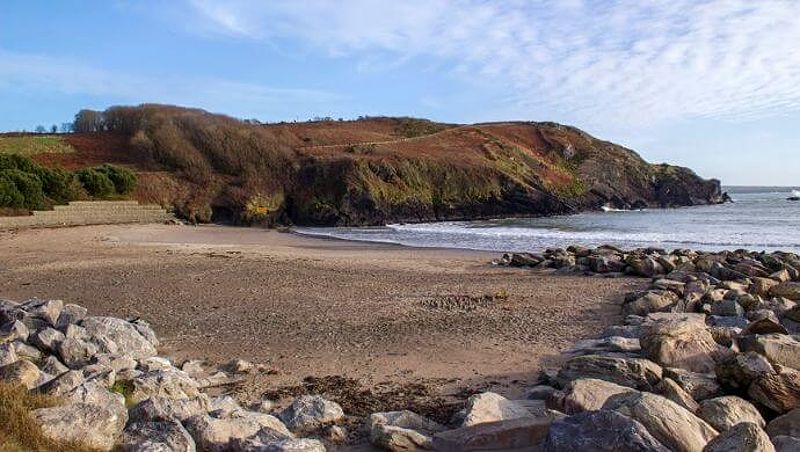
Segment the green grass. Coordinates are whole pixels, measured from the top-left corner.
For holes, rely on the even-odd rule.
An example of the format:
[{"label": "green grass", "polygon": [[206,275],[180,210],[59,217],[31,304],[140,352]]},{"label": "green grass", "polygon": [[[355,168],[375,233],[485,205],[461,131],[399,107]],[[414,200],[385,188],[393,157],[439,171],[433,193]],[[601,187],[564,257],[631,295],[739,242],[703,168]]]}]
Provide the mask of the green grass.
[{"label": "green grass", "polygon": [[18,154],[26,156],[47,153],[70,153],[75,151],[73,147],[63,141],[61,137],[53,135],[29,135],[25,136],[12,136],[0,137],[0,153],[11,154]]}]

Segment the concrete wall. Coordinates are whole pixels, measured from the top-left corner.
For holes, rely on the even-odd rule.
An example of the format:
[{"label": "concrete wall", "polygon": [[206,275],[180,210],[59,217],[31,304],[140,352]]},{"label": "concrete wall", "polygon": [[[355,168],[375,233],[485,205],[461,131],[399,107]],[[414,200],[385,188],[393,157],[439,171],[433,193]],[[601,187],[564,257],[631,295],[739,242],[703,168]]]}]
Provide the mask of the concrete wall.
[{"label": "concrete wall", "polygon": [[35,211],[29,216],[7,217],[0,217],[0,229],[11,229],[15,228],[71,226],[101,224],[148,223],[162,223],[175,217],[158,205],[141,205],[134,201],[75,201],[67,205],[55,206],[53,211]]}]

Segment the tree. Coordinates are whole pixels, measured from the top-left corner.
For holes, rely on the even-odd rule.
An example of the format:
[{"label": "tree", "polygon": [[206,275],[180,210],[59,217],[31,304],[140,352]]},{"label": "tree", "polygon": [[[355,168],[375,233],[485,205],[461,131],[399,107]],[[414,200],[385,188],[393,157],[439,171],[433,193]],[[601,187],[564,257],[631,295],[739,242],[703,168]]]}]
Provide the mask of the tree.
[{"label": "tree", "polygon": [[75,119],[72,127],[75,132],[102,132],[105,128],[105,124],[102,112],[85,109],[80,111],[75,115]]},{"label": "tree", "polygon": [[73,123],[66,122],[61,124],[60,129],[61,133],[70,133],[73,129]]},{"label": "tree", "polygon": [[57,133],[58,129],[57,125],[53,124],[50,129],[50,132],[53,134]]},{"label": "tree", "polygon": [[35,128],[35,132],[39,134],[43,134],[46,133],[46,129],[43,125],[39,125]]}]

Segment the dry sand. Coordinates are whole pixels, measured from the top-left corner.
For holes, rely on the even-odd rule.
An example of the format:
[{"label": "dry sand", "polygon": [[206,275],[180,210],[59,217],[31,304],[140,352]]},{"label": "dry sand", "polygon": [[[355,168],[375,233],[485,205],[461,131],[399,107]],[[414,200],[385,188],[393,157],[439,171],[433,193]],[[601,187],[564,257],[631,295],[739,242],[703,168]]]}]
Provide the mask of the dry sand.
[{"label": "dry sand", "polygon": [[[542,366],[558,361],[558,352],[579,338],[588,337],[619,321],[621,294],[641,285],[641,280],[548,275],[490,265],[497,253],[415,248],[317,239],[273,231],[214,226],[128,225],[0,232],[0,298],[20,300],[32,297],[58,298],[88,307],[92,314],[142,318],[152,323],[163,343],[162,352],[179,360],[192,358],[221,364],[235,357],[266,365],[275,371],[253,378],[238,390],[255,397],[263,391],[300,383],[304,377],[336,375],[352,378],[369,388],[422,382],[434,394],[489,388],[511,394],[525,381],[530,381]],[[491,300],[477,300],[486,294]]]}]

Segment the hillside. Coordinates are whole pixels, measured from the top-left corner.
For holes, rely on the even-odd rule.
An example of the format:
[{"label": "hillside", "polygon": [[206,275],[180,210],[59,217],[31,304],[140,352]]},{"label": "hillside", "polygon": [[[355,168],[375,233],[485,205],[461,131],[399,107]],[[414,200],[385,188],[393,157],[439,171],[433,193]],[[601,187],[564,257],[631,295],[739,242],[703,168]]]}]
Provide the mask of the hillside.
[{"label": "hillside", "polygon": [[723,202],[719,181],[701,179],[687,168],[649,164],[632,150],[595,138],[575,128],[552,123],[511,122],[467,125],[442,124],[413,118],[368,118],[351,121],[322,121],[302,123],[258,124],[197,110],[158,105],[145,105],[136,107],[113,107],[101,113],[82,111],[76,123],[83,132],[65,135],[62,139],[74,152],[38,153],[32,157],[41,164],[76,169],[108,162],[133,168],[140,176],[135,198],[174,207],[178,214],[191,220],[265,224],[376,225],[385,223],[574,213],[607,205],[618,208],[667,207]]}]

